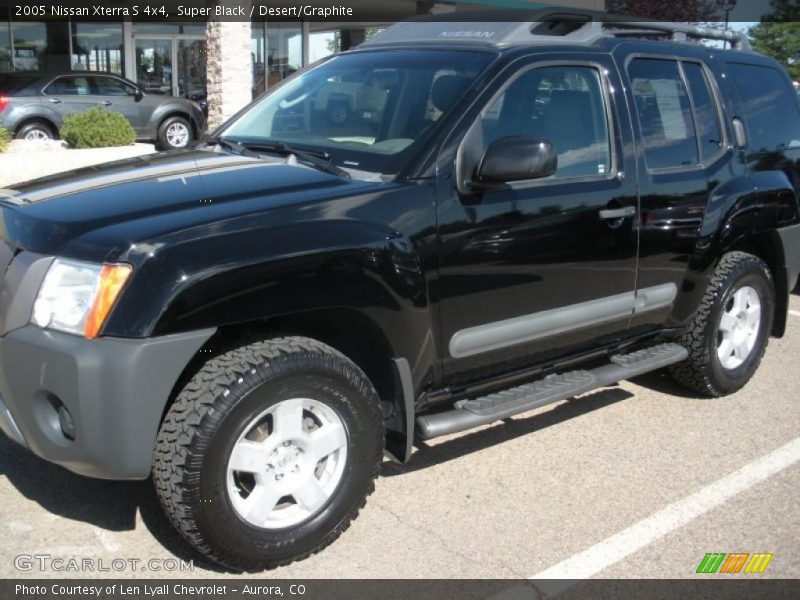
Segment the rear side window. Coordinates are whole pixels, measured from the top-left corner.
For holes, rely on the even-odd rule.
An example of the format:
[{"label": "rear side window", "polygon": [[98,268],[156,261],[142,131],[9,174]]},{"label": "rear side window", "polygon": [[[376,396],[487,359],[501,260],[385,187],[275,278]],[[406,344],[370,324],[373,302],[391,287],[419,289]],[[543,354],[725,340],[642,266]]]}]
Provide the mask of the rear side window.
[{"label": "rear side window", "polygon": [[66,77],[61,77],[52,82],[45,90],[45,93],[49,95],[91,95],[92,93],[90,82],[88,77],[80,76],[68,76]]},{"label": "rear side window", "polygon": [[705,159],[717,153],[723,146],[722,131],[719,112],[705,72],[700,64],[689,62],[683,62],[682,64],[694,106],[695,121],[700,143],[701,159]]},{"label": "rear side window", "polygon": [[676,61],[644,58],[636,58],[629,63],[628,71],[642,135],[647,166],[652,169],[657,169],[692,166],[700,163],[690,100]]},{"label": "rear side window", "polygon": [[784,75],[774,68],[740,63],[728,63],[729,79],[736,89],[741,101],[748,132],[748,147],[755,152],[772,152],[800,146],[800,110],[796,96]]},{"label": "rear side window", "polygon": [[11,95],[25,90],[36,82],[38,78],[34,76],[6,75],[0,75],[0,94]]}]

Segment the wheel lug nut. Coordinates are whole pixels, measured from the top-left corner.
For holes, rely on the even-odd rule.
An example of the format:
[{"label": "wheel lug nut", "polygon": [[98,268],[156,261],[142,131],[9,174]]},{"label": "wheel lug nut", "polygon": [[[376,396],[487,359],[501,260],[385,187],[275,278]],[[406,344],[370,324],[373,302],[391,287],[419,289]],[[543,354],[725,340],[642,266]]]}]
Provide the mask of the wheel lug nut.
[{"label": "wheel lug nut", "polygon": [[278,481],[282,479],[283,477],[283,475],[281,474],[276,474],[275,476],[275,480]]}]

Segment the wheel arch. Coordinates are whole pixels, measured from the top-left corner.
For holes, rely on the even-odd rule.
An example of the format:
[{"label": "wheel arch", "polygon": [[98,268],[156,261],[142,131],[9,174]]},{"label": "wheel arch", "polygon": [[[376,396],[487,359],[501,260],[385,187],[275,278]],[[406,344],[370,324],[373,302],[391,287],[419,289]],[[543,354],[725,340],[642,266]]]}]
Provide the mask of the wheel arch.
[{"label": "wheel arch", "polygon": [[40,122],[48,126],[54,134],[56,139],[60,139],[60,132],[59,128],[55,123],[55,122],[46,116],[38,115],[26,116],[19,122],[14,131],[14,136],[25,126],[32,123]]}]

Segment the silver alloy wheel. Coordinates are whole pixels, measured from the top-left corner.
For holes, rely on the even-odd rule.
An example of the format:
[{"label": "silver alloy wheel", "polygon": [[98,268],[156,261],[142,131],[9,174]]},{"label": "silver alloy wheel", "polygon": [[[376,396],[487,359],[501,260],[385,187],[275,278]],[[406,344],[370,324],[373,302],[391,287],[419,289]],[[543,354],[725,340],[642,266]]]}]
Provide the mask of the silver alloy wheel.
[{"label": "silver alloy wheel", "polygon": [[342,420],[334,410],[319,401],[306,398],[294,398],[279,402],[261,413],[246,426],[234,446],[228,461],[227,474],[228,495],[235,511],[247,523],[263,529],[280,529],[295,526],[309,519],[320,511],[335,492],[342,478],[347,460],[347,433]]},{"label": "silver alloy wheel", "polygon": [[186,146],[189,142],[190,134],[188,127],[184,123],[176,122],[169,125],[166,132],[166,139],[170,146],[174,148],[181,148]]},{"label": "silver alloy wheel", "polygon": [[734,292],[724,309],[720,319],[717,350],[718,357],[723,368],[731,370],[739,367],[750,355],[757,342],[761,320],[761,303],[758,293],[753,287],[743,286]]},{"label": "silver alloy wheel", "polygon": [[34,141],[43,141],[52,139],[50,135],[44,130],[40,129],[31,129],[25,134],[24,139]]}]

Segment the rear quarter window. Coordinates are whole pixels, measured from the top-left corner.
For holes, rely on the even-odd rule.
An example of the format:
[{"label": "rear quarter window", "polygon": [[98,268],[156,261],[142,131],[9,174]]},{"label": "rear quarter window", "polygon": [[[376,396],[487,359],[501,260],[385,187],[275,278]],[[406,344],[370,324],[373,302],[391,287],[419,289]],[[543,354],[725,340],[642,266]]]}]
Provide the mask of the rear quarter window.
[{"label": "rear quarter window", "polygon": [[11,95],[23,94],[30,95],[34,93],[34,89],[28,89],[34,84],[35,84],[38,78],[33,76],[29,77],[16,75],[0,75],[0,94]]},{"label": "rear quarter window", "polygon": [[748,145],[751,151],[759,153],[778,152],[792,148],[800,148],[800,107],[797,96],[785,75],[775,68],[764,66],[739,63],[728,63],[727,67],[729,80],[737,91],[740,99],[748,135]]}]

